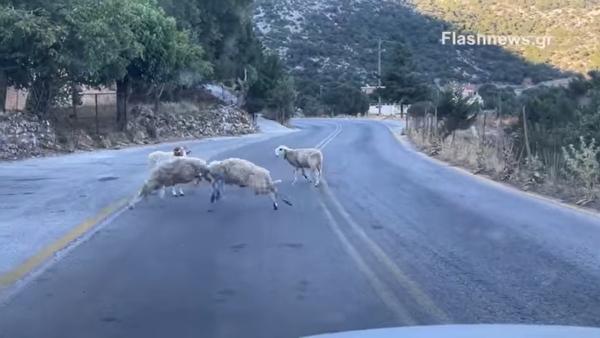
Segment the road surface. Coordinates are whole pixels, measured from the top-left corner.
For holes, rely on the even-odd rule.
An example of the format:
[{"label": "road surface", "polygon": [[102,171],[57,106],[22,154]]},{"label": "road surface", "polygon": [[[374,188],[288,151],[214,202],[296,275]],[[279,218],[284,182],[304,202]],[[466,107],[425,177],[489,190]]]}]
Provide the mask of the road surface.
[{"label": "road surface", "polygon": [[[188,190],[186,198],[151,199],[111,221],[20,290],[0,311],[0,338],[160,337],[281,338],[381,327],[454,323],[516,323],[600,326],[600,219],[495,187],[426,160],[400,145],[383,123],[361,120],[301,120],[293,122],[302,130],[221,153],[211,158],[243,157],[269,169],[274,179],[282,179],[279,191],[290,196],[293,206],[283,204],[274,212],[267,196],[254,196],[251,191],[227,187],[225,198],[209,213],[209,189]],[[322,146],[325,157],[324,170],[325,183],[317,189],[301,179],[292,187],[292,169],[281,159],[275,158],[274,149],[282,143],[291,147]]]}]

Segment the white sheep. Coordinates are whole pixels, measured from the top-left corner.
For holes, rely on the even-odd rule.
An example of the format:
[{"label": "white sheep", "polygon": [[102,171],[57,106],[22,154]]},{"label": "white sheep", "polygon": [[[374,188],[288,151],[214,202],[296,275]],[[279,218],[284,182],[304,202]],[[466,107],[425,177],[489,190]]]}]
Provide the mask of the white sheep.
[{"label": "white sheep", "polygon": [[294,167],[294,180],[292,184],[297,183],[297,172],[299,168],[303,175],[308,181],[312,181],[306,174],[304,170],[305,168],[310,169],[313,177],[315,177],[315,186],[318,186],[320,182],[320,177],[322,173],[323,163],[323,154],[319,149],[313,148],[301,148],[293,149],[283,145],[281,145],[275,149],[275,155],[278,157],[283,154],[283,159],[287,160],[288,163]]},{"label": "white sheep", "polygon": [[[174,148],[172,152],[159,151],[155,151],[148,155],[148,159],[147,168],[149,173],[155,166],[155,165],[161,162],[170,160],[174,158],[181,157],[188,157],[186,156],[192,152],[185,146],[179,146]],[[174,185],[172,188],[172,196],[177,197],[178,195],[176,191],[176,187]],[[181,187],[179,189],[179,196],[185,196]]]},{"label": "white sheep", "polygon": [[[224,184],[242,187],[249,187],[253,189],[256,195],[269,195],[272,201],[274,210],[279,209],[276,200],[279,195],[276,186],[281,180],[273,181],[268,170],[244,159],[235,158],[231,158],[220,161],[213,161],[207,165],[208,172],[203,173],[203,176],[211,180],[212,184],[211,204],[217,201],[221,198],[221,190]],[[282,196],[282,200],[287,204],[291,206],[291,202],[287,198]]]},{"label": "white sheep", "polygon": [[140,191],[129,204],[129,208],[133,209],[134,205],[155,191],[161,189],[159,193],[160,198],[164,198],[165,192],[165,187],[172,186],[179,184],[186,184],[196,180],[196,184],[205,177],[200,174],[207,172],[207,165],[205,160],[194,157],[175,157],[168,161],[159,162],[157,166],[152,170]]}]

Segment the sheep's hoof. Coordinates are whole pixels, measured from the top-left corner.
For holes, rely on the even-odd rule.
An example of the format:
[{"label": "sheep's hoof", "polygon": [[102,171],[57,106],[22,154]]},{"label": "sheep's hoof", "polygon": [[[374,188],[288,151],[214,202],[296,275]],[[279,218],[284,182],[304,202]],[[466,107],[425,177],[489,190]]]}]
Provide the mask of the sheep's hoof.
[{"label": "sheep's hoof", "polygon": [[129,211],[130,210],[134,209],[134,206],[133,205],[129,205],[128,209],[129,207]]},{"label": "sheep's hoof", "polygon": [[276,203],[273,204],[273,209],[276,210],[278,210],[278,207]]},{"label": "sheep's hoof", "polygon": [[180,191],[179,196],[184,197],[185,195],[182,191],[181,193]]},{"label": "sheep's hoof", "polygon": [[316,187],[320,186],[319,185],[318,181],[317,184],[316,182],[314,186]]},{"label": "sheep's hoof", "polygon": [[296,181],[292,182],[292,185],[295,185],[296,183]]},{"label": "sheep's hoof", "polygon": [[211,196],[211,203],[214,203],[216,200],[216,196],[217,195],[213,194]]}]

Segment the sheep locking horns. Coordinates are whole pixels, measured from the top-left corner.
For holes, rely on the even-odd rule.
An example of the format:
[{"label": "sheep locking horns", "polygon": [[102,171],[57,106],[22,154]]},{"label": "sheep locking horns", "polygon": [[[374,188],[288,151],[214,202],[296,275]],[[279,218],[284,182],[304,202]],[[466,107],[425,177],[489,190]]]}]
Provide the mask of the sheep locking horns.
[{"label": "sheep locking horns", "polygon": [[[211,178],[212,186],[211,203],[218,201],[221,196],[221,190],[224,184],[232,185],[236,185],[240,187],[249,187],[253,189],[256,195],[267,195],[271,198],[274,210],[278,210],[277,198],[279,195],[276,186],[281,180],[273,181],[268,170],[244,159],[234,158],[230,158],[220,161],[214,161],[208,164],[208,174],[204,175]],[[288,205],[293,206],[288,198],[281,196],[281,199]]]},{"label": "sheep locking horns", "polygon": [[[192,152],[185,146],[179,146],[174,148],[173,152],[155,151],[148,155],[148,160],[147,167],[149,173],[153,169],[156,164],[165,160],[169,160],[173,158],[181,157],[185,157]],[[177,197],[178,195],[176,191],[176,187],[174,185],[172,188],[172,193],[173,197]],[[179,196],[184,196],[182,188],[179,188]]]},{"label": "sheep locking horns", "polygon": [[129,208],[133,209],[134,205],[155,191],[162,188],[159,194],[162,199],[164,196],[164,187],[173,186],[177,184],[186,184],[196,180],[197,182],[201,177],[198,176],[199,173],[207,172],[207,167],[206,163],[203,159],[192,157],[176,157],[171,160],[160,162],[157,167],[153,169],[136,197],[129,203]]},{"label": "sheep locking horns", "polygon": [[281,154],[286,161],[294,168],[294,180],[292,184],[297,183],[297,172],[299,168],[304,176],[309,182],[313,182],[306,174],[304,169],[311,169],[311,174],[315,179],[315,186],[319,186],[323,165],[323,154],[319,149],[313,148],[301,148],[293,149],[283,145],[281,145],[275,149],[275,154],[278,158]]}]

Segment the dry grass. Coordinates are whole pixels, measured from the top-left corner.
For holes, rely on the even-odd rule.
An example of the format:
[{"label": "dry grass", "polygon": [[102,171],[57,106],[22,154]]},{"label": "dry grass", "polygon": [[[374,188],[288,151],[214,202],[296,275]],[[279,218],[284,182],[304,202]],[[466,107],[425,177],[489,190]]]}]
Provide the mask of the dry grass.
[{"label": "dry grass", "polygon": [[489,175],[496,177],[500,177],[504,170],[505,166],[502,152],[494,145],[487,143],[482,144],[481,140],[474,137],[465,132],[460,132],[442,142],[437,141],[432,137],[428,137],[427,132],[423,130],[411,129],[408,134],[410,139],[422,150],[427,153],[451,164],[464,167],[477,172],[485,171]]},{"label": "dry grass", "polygon": [[[515,122],[509,120],[499,121],[487,118],[486,123],[485,141],[468,131],[460,131],[440,142],[432,133],[422,129],[411,128],[406,133],[409,139],[423,152],[430,156],[435,157],[450,164],[466,168],[476,174],[484,174],[492,179],[509,183],[524,190],[531,191],[557,198],[565,202],[599,208],[600,193],[598,189],[600,181],[600,164],[596,161],[596,157],[600,152],[600,148],[593,143],[587,144],[581,140],[580,144],[567,147],[563,149],[562,153],[544,154],[540,156],[532,156],[531,160],[519,161],[515,158],[512,143],[498,126]],[[478,121],[476,125],[480,136],[483,128],[482,122]]]}]

